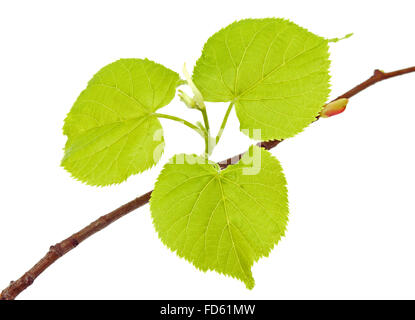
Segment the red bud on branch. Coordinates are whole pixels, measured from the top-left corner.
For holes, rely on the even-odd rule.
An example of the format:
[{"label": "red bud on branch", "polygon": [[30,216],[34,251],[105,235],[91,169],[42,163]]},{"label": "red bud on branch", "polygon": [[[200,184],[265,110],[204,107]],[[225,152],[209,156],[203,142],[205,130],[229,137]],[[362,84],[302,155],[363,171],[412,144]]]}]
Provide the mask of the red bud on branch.
[{"label": "red bud on branch", "polygon": [[345,110],[349,100],[346,98],[342,98],[337,100],[336,100],[329,103],[324,106],[320,114],[320,117],[327,118],[341,113]]}]

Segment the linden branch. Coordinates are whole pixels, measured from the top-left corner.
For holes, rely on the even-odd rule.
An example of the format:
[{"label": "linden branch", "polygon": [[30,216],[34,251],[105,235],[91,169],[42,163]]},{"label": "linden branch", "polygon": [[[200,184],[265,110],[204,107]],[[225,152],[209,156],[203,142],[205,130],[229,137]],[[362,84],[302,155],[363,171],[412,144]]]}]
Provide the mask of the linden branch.
[{"label": "linden branch", "polygon": [[[45,256],[41,259],[29,270],[17,280],[10,283],[8,287],[3,290],[0,295],[0,300],[12,300],[33,283],[35,279],[57,260],[76,247],[82,242],[94,234],[105,228],[117,220],[138,208],[148,203],[151,195],[152,191],[148,192],[101,217],[70,237],[52,246]],[[381,81],[394,77],[410,73],[415,71],[415,66],[387,73],[376,69],[371,77],[335,99],[333,101],[344,98],[350,98],[369,87]],[[240,154],[223,161],[218,164],[223,169],[230,165],[238,162],[242,155]],[[268,150],[272,149],[280,143],[279,139],[270,141],[258,143],[258,145]],[[220,138],[220,134],[217,139]]]}]

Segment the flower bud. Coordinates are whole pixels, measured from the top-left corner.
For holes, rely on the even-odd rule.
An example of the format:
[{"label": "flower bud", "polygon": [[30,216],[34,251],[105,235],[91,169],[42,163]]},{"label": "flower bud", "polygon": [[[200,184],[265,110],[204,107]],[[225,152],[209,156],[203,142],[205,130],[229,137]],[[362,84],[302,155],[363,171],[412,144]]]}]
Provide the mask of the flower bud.
[{"label": "flower bud", "polygon": [[342,98],[331,102],[325,105],[320,113],[320,117],[327,118],[341,113],[345,110],[348,103],[348,99],[346,98]]},{"label": "flower bud", "polygon": [[201,110],[205,110],[206,108],[204,101],[204,99],[201,93],[193,82],[191,77],[187,70],[186,65],[185,63],[183,66],[183,73],[186,79],[187,83],[191,89],[194,95],[193,99],[196,103],[197,104],[197,108]]},{"label": "flower bud", "polygon": [[178,90],[178,95],[180,99],[180,100],[184,102],[186,106],[192,109],[198,109],[197,103],[190,97],[184,92],[182,90]]}]

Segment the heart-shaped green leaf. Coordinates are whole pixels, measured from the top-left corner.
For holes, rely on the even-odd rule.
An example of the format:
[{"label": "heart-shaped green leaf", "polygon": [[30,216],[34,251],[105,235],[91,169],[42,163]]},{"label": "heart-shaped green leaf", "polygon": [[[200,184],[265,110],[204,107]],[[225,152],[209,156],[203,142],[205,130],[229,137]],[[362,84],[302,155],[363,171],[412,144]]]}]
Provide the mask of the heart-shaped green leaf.
[{"label": "heart-shaped green leaf", "polygon": [[158,179],[150,201],[153,222],[160,238],[168,247],[203,271],[212,270],[240,279],[250,290],[255,285],[251,270],[253,263],[263,256],[267,256],[271,250],[284,234],[288,218],[288,206],[286,181],[279,162],[267,151],[253,145],[238,164],[232,165],[221,172],[219,166],[194,155],[176,155],[164,168]]},{"label": "heart-shaped green leaf", "polygon": [[[194,70],[193,80],[207,101],[221,102],[234,101],[241,129],[249,129],[249,137],[260,140],[283,139],[294,136],[315,120],[327,99],[329,92],[329,65],[328,40],[314,34],[287,20],[271,18],[267,19],[249,19],[236,22],[214,34],[206,43]],[[261,129],[261,135],[252,129]]]},{"label": "heart-shaped green leaf", "polygon": [[121,59],[103,68],[92,78],[87,87],[80,95],[65,120],[64,133],[68,138],[62,163],[63,167],[71,173],[73,177],[89,184],[102,186],[121,182],[125,180],[131,175],[141,172],[153,166],[160,158],[164,148],[164,140],[161,124],[154,114],[156,110],[166,105],[173,99],[179,79],[178,74],[163,66],[146,59]]}]

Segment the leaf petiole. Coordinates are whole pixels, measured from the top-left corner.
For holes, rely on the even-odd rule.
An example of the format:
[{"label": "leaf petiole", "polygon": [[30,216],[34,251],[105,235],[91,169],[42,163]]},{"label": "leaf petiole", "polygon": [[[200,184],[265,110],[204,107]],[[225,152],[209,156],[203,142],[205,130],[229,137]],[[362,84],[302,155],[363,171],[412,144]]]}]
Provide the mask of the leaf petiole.
[{"label": "leaf petiole", "polygon": [[204,135],[205,143],[205,156],[206,158],[212,153],[214,146],[211,146],[210,131],[210,127],[208,117],[206,110],[206,108],[202,108],[204,109],[199,109],[201,112],[203,116],[205,131],[205,137]]},{"label": "leaf petiole", "polygon": [[229,105],[225,115],[218,133],[215,140],[215,144],[217,145],[221,137],[225,127],[227,123],[228,118],[232,109],[234,105],[234,102],[231,102]]},{"label": "leaf petiole", "polygon": [[205,133],[197,126],[181,118],[170,115],[158,113],[156,113],[152,114],[158,118],[163,118],[171,120],[182,123],[183,124],[194,130],[200,135],[204,138],[205,138]]}]

